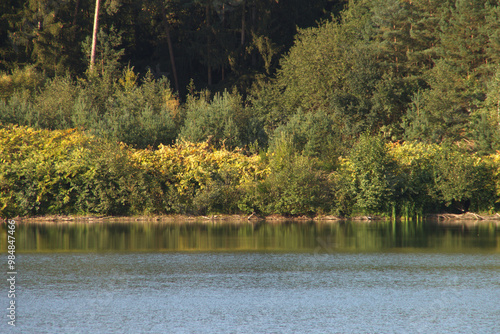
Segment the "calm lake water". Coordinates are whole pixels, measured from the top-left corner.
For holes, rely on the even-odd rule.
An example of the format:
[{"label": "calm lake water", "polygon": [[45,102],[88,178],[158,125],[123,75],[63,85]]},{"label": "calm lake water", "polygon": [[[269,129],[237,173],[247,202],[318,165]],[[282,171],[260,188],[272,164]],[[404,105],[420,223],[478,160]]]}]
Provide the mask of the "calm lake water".
[{"label": "calm lake water", "polygon": [[[105,223],[18,224],[16,231],[16,328],[7,325],[8,287],[6,282],[0,295],[0,307],[3,311],[0,333],[500,333],[500,226],[495,223],[476,225],[443,226],[435,223],[333,223],[235,224],[199,223],[179,224],[123,222]],[[5,224],[0,226],[0,265],[7,277],[7,232]]]}]

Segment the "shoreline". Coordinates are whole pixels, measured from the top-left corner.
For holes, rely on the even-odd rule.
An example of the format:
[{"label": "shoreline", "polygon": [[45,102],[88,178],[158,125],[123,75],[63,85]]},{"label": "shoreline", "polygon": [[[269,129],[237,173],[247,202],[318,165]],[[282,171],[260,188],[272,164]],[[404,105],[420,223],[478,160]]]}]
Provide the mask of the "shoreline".
[{"label": "shoreline", "polygon": [[[351,221],[368,223],[373,222],[392,221],[392,217],[372,216],[365,216],[343,217],[328,215],[309,217],[311,216],[293,216],[277,215],[259,216],[254,213],[250,215],[234,214],[223,214],[206,216],[184,215],[180,214],[164,215],[140,216],[118,216],[84,215],[80,216],[70,215],[50,215],[27,217],[13,217],[8,219],[13,219],[17,222],[24,222],[28,223],[33,222],[53,223],[76,222],[83,223],[124,222],[153,222],[176,223],[209,223],[213,222],[220,223],[225,222],[238,223],[256,223],[260,222],[269,223],[298,222],[342,222]],[[462,214],[451,214],[447,213],[427,215],[420,219],[416,220],[409,220],[398,216],[395,220],[396,222],[407,221],[414,221],[418,222],[423,220],[455,225],[464,224],[468,225],[483,222],[495,222],[500,226],[500,215],[497,213],[493,215],[482,216],[478,214],[469,212]],[[0,218],[0,222],[6,222],[7,218]]]}]

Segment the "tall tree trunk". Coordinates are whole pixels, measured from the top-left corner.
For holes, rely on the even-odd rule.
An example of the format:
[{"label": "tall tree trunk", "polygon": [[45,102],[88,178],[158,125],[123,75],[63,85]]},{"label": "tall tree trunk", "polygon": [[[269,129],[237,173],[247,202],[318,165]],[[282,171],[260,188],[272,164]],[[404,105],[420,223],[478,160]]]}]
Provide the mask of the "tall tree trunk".
[{"label": "tall tree trunk", "polygon": [[210,1],[207,1],[206,10],[206,15],[207,35],[207,61],[208,59],[207,77],[208,85],[211,86],[212,84],[212,77],[211,56],[211,51],[210,53],[211,48],[210,23]]},{"label": "tall tree trunk", "polygon": [[41,7],[41,3],[39,0],[38,5],[38,12],[37,19],[38,17],[38,22],[37,26],[38,30],[42,30],[42,23],[41,19],[42,21]]},{"label": "tall tree trunk", "polygon": [[76,0],[75,8],[73,18],[73,26],[76,26],[77,18],[79,7],[80,0]]},{"label": "tall tree trunk", "polygon": [[100,4],[100,0],[96,0],[95,13],[94,20],[93,35],[91,53],[90,68],[90,72],[93,72],[95,63],[96,45],[97,40],[98,22],[99,10]]},{"label": "tall tree trunk", "polygon": [[174,53],[170,35],[170,30],[169,25],[166,14],[165,8],[162,4],[162,9],[163,21],[165,28],[165,29],[169,51],[171,65],[174,78],[174,82],[176,91],[179,92],[179,86],[176,68],[175,61]]},{"label": "tall tree trunk", "polygon": [[246,22],[245,17],[246,19],[246,1],[243,1],[242,8],[242,14],[241,33],[241,46],[243,47],[245,43],[245,38]]},{"label": "tall tree trunk", "polygon": [[[251,13],[251,32],[252,30],[255,34],[257,32],[256,21],[256,7],[255,3],[253,3]],[[257,64],[257,59],[255,49],[252,53],[251,64],[252,62],[252,67],[255,68]]]}]

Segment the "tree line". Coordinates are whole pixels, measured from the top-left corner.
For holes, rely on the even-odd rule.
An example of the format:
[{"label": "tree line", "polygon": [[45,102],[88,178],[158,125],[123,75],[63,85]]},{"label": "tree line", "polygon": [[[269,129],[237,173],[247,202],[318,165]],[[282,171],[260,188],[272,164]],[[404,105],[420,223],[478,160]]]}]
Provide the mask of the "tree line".
[{"label": "tree line", "polygon": [[[184,93],[190,79],[194,79],[200,87],[245,85],[260,74],[272,72],[276,67],[280,56],[291,46],[297,27],[308,27],[342,9],[344,1],[334,0],[293,1],[257,0],[151,0],[144,1],[119,0],[101,0],[96,64],[102,67],[107,63],[116,62],[123,66],[129,64],[143,74],[149,67],[158,77],[167,74],[177,91]],[[1,3],[0,8],[0,53],[3,59],[0,65],[0,70],[6,71],[31,64],[50,76],[67,74],[81,75],[86,71],[90,62],[90,50],[96,0],[15,0]]]}]

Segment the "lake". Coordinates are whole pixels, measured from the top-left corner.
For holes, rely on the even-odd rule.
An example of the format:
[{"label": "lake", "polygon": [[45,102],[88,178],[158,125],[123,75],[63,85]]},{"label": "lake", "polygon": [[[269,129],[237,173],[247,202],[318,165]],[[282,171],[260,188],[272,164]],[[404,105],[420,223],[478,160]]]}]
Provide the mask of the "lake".
[{"label": "lake", "polygon": [[[496,223],[444,225],[433,222],[410,223],[396,222],[345,222],[323,223],[303,222],[271,223],[172,223],[124,221],[109,223],[18,223],[16,227],[16,327],[7,325],[8,284],[0,294],[0,307],[4,310],[0,327],[2,333],[500,333],[500,226]],[[1,265],[7,279],[7,224],[0,226]]]}]

